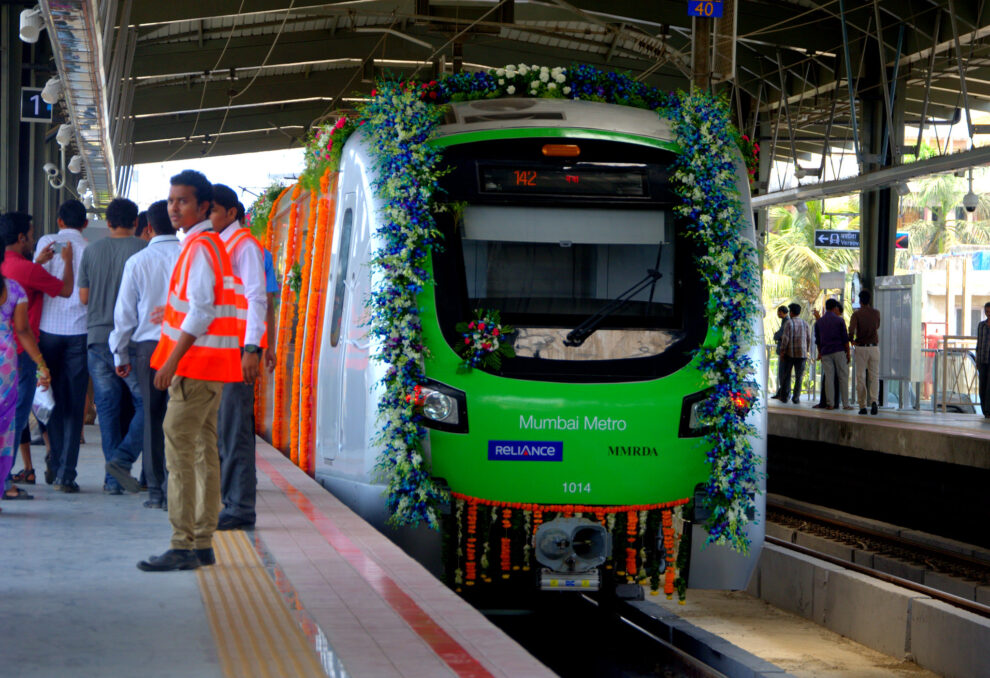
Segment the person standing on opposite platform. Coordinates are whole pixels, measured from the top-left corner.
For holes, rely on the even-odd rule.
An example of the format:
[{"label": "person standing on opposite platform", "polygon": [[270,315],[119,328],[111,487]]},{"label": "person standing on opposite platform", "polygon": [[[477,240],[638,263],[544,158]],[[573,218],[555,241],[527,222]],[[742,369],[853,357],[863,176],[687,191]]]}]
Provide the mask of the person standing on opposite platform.
[{"label": "person standing on opposite platform", "polygon": [[[33,263],[31,259],[35,246],[32,217],[26,213],[12,212],[0,215],[0,237],[5,248],[3,263],[0,267],[0,274],[19,283],[26,295],[29,326],[36,341],[39,339],[41,314],[44,295],[66,297],[71,296],[74,285],[73,255],[71,245],[64,247],[60,253],[64,266],[61,280],[48,273],[42,265],[55,256],[54,247],[50,246],[41,252]],[[26,429],[36,386],[34,362],[18,342],[18,390],[15,420],[15,436]],[[24,469],[19,475],[23,482],[34,484],[35,475],[28,445],[24,454]],[[10,478],[0,478],[4,483],[5,493],[9,496],[29,496],[13,486]],[[50,469],[45,476],[46,483],[51,484],[55,476]],[[16,448],[11,463],[16,462]]]},{"label": "person standing on opposite platform", "polygon": [[174,227],[185,232],[182,248],[171,275],[161,329],[161,338],[151,358],[151,367],[157,370],[153,383],[158,390],[168,389],[169,400],[163,425],[168,473],[167,496],[168,515],[173,531],[169,550],[138,563],[138,568],[147,571],[187,570],[215,563],[212,540],[219,514],[220,495],[217,416],[224,383],[241,381],[240,330],[236,309],[244,304],[233,280],[233,272],[223,242],[212,230],[207,215],[211,205],[212,186],[203,174],[190,169],[172,177],[168,200],[169,215]]},{"label": "person standing on opposite platform", "polygon": [[985,319],[978,324],[977,331],[976,359],[977,363],[979,380],[979,393],[982,412],[985,418],[990,419],[990,301],[984,305]]},{"label": "person standing on opposite platform", "polygon": [[[867,415],[867,403],[869,403],[870,413],[875,416],[878,412],[879,384],[879,330],[881,319],[880,312],[871,306],[872,296],[871,291],[863,289],[859,293],[860,307],[851,316],[848,333],[855,350],[855,371],[857,400],[860,405],[859,415]],[[867,383],[867,372],[870,378]]]},{"label": "person standing on opposite platform", "polygon": [[154,309],[166,306],[171,273],[182,249],[170,220],[166,200],[154,202],[148,209],[148,227],[154,234],[147,247],[127,260],[114,311],[114,328],[109,337],[109,348],[113,354],[116,373],[122,378],[135,377],[140,390],[143,412],[143,452],[142,463],[149,494],[143,505],[147,508],[166,508],[166,474],[163,424],[169,395],[154,387],[155,370],[151,366],[151,357],[161,336],[161,323],[151,321]]},{"label": "person standing on opposite platform", "polygon": [[[130,473],[131,467],[140,455],[143,441],[143,413],[140,390],[135,376],[119,377],[107,340],[114,327],[114,308],[126,263],[132,256],[145,248],[146,243],[133,235],[137,222],[138,210],[136,204],[126,198],[115,198],[107,207],[105,215],[110,235],[87,247],[82,259],[78,277],[79,299],[87,307],[87,352],[89,373],[92,379],[105,464],[104,493],[118,496],[125,490],[135,493],[141,489],[139,483]],[[129,391],[134,403],[134,412],[129,421],[123,420],[121,410],[125,391]]]},{"label": "person standing on opposite platform", "polygon": [[[782,332],[778,354],[783,366],[781,378],[781,392],[777,399],[786,403],[791,395],[793,404],[799,404],[801,388],[806,361],[811,349],[811,334],[807,324],[800,316],[801,308],[799,304],[793,303],[788,306],[790,317]],[[793,368],[795,375],[792,395],[790,376]]]},{"label": "person standing on opposite platform", "polygon": [[[777,316],[781,321],[779,329],[774,333],[773,338],[775,342],[775,348],[778,355],[779,356],[781,338],[785,327],[788,321],[788,315],[789,311],[786,306],[780,306],[777,310]],[[783,370],[784,360],[778,360],[778,387],[776,392],[771,398],[779,399],[782,392],[783,374]]]},{"label": "person standing on opposite platform", "polygon": [[[68,493],[78,493],[79,487],[75,480],[84,419],[89,376],[87,365],[87,317],[86,308],[79,299],[77,285],[68,298],[48,297],[44,299],[40,327],[39,346],[51,371],[52,391],[55,403],[47,426],[51,445],[49,472],[54,475],[54,489]],[[81,232],[88,224],[85,208],[81,202],[75,199],[64,202],[59,208],[57,214],[58,234],[44,236],[38,241],[36,258],[52,245],[57,247],[71,245],[74,271],[79,271],[87,242]],[[64,274],[65,262],[64,258],[52,258],[43,265],[47,271],[59,279]]]},{"label": "person standing on opposite platform", "polygon": [[[841,307],[836,299],[827,299],[825,306],[826,312],[815,324],[815,340],[823,367],[825,384],[826,409],[837,409],[841,400],[843,409],[854,409],[848,403],[848,365],[850,354],[849,340],[845,323],[838,311]],[[833,379],[838,374],[838,394],[836,394]]]},{"label": "person standing on opposite platform", "polygon": [[238,211],[236,193],[226,185],[214,184],[210,221],[227,249],[236,282],[242,284],[247,306],[241,356],[242,382],[224,384],[218,419],[219,447],[221,470],[221,496],[223,505],[217,525],[218,530],[252,528],[255,522],[256,484],[254,415],[254,383],[258,376],[262,351],[265,345],[267,302],[263,247],[237,219]]}]

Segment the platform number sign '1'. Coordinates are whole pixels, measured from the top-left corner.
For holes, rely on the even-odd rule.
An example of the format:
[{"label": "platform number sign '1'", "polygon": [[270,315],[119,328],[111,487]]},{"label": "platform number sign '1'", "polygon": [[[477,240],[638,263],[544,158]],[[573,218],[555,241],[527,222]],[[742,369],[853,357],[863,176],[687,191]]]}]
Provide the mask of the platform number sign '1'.
[{"label": "platform number sign '1'", "polygon": [[21,109],[20,120],[23,122],[51,122],[53,117],[52,106],[41,99],[41,88],[27,87],[21,87]]},{"label": "platform number sign '1'", "polygon": [[689,0],[688,5],[688,15],[713,18],[720,18],[723,14],[723,4],[721,0]]}]

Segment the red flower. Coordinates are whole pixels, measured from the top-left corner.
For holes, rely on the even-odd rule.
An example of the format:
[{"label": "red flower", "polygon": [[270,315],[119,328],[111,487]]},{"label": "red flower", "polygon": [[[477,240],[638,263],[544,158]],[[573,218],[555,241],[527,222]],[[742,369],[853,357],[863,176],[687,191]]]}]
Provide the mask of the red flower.
[{"label": "red flower", "polygon": [[376,96],[377,94],[377,89],[375,88],[374,87],[371,91],[371,96]]},{"label": "red flower", "polygon": [[493,345],[487,342],[482,343],[482,347],[486,350],[491,350],[492,346]]},{"label": "red flower", "polygon": [[468,324],[468,326],[470,329],[474,329],[475,327],[475,323],[476,322],[472,321]]},{"label": "red flower", "polygon": [[492,331],[493,336],[499,336],[500,332],[498,327],[497,327]]},{"label": "red flower", "polygon": [[470,345],[471,341],[470,338],[465,338],[464,341],[465,345]]},{"label": "red flower", "polygon": [[484,331],[486,326],[485,323],[479,323],[478,326],[479,331]]},{"label": "red flower", "polygon": [[429,94],[430,98],[432,99],[436,99],[437,97],[437,93],[433,91],[432,90]]}]

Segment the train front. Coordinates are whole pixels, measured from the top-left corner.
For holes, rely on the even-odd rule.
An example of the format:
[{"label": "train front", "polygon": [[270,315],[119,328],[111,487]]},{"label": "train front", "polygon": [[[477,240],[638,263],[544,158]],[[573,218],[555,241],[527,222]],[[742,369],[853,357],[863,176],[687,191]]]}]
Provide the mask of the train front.
[{"label": "train front", "polygon": [[[708,478],[707,447],[694,411],[708,388],[691,356],[709,335],[705,312],[708,296],[695,265],[697,248],[672,210],[677,201],[669,181],[676,150],[667,124],[651,112],[596,103],[533,99],[456,104],[438,139],[451,172],[442,180],[449,208],[437,217],[444,241],[432,257],[435,293],[425,296],[423,335],[429,351],[422,399],[434,476],[446,483],[455,498],[448,557],[455,580],[465,584],[530,576],[544,589],[598,589],[605,579],[670,583],[679,550],[681,576],[690,572],[691,587],[744,588],[763,540],[760,527],[753,534],[755,547],[747,558],[725,548],[701,548],[706,535],[698,525],[704,510],[700,489]],[[514,355],[466,367],[465,346],[489,338],[495,318]]]}]

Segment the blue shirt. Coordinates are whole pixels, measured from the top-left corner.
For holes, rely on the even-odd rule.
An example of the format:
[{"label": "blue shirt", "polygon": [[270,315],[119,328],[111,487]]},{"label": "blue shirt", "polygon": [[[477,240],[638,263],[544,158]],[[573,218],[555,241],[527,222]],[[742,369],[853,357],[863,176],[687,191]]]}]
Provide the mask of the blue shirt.
[{"label": "blue shirt", "polygon": [[844,320],[831,311],[827,311],[815,324],[815,338],[816,344],[819,348],[819,355],[828,355],[833,353],[846,351],[849,340]]},{"label": "blue shirt", "polygon": [[271,293],[278,294],[279,290],[279,286],[277,277],[273,262],[273,257],[270,251],[264,248],[264,262],[266,278],[266,292]]}]

